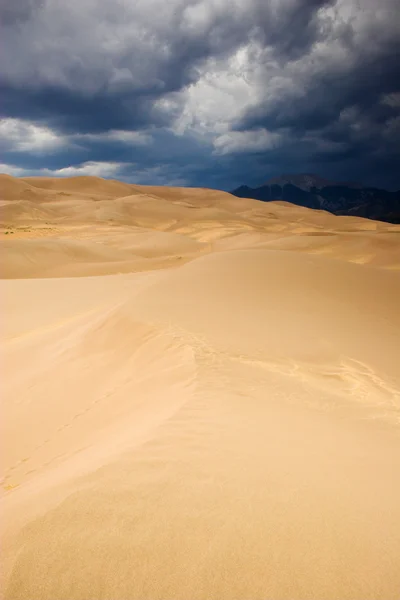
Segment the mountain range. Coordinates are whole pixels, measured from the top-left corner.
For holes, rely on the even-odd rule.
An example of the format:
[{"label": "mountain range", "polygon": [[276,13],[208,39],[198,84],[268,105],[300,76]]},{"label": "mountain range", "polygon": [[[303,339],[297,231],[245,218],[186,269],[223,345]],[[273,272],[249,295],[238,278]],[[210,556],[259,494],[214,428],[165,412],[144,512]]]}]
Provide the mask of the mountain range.
[{"label": "mountain range", "polygon": [[253,188],[244,185],[230,192],[235,196],[240,197],[253,198],[264,202],[282,200],[298,205],[310,208],[324,210],[337,215],[349,215],[356,216],[393,223],[400,223],[400,190],[392,192],[386,190],[370,187],[366,187],[361,184],[352,182],[336,182],[325,179],[313,174],[288,174],[272,178],[259,187]]}]

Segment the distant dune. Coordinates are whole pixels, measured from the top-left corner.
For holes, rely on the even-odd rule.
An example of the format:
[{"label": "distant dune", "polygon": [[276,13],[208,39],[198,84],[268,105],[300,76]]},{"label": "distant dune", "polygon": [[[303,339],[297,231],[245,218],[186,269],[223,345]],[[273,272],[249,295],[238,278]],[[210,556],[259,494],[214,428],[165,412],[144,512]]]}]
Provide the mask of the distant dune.
[{"label": "distant dune", "polygon": [[1,175],[1,302],[5,317],[2,330],[3,400],[2,595],[5,599],[52,600],[398,600],[400,585],[400,412],[400,225],[332,214],[279,202],[265,203],[214,190],[140,186],[92,177],[16,179]]}]

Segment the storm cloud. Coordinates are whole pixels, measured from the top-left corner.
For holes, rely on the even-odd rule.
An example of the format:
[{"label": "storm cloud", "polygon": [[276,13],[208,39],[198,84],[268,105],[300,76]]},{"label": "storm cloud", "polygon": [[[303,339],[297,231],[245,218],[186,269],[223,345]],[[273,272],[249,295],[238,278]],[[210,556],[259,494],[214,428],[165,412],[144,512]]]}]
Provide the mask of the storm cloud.
[{"label": "storm cloud", "polygon": [[2,170],[16,174],[92,174],[117,177],[136,182],[210,186],[230,189],[242,183],[260,184],[266,177],[284,172],[314,171],[324,176],[363,180],[368,184],[399,188],[398,162],[400,155],[400,79],[399,75],[400,23],[396,0],[319,0],[135,0],[70,0],[1,0],[0,17],[2,31],[0,52],[1,136]]}]

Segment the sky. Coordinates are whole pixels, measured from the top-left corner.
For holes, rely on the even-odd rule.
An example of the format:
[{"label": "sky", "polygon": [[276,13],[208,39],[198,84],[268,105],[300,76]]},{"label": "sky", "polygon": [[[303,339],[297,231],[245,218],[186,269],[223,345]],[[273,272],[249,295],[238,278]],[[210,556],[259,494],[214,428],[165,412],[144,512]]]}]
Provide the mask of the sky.
[{"label": "sky", "polygon": [[18,176],[40,175],[59,176],[94,175],[142,184],[197,186],[231,190],[242,184],[256,186],[281,173],[309,172],[337,180],[349,180],[389,189],[400,189],[400,18],[397,0],[67,0],[0,0],[0,171]]}]

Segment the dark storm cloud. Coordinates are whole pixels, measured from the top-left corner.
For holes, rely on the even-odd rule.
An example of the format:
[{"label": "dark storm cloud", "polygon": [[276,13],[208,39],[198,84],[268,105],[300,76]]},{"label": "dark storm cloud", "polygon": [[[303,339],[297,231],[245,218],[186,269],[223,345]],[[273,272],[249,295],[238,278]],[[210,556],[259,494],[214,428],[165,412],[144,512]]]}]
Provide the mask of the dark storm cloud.
[{"label": "dark storm cloud", "polygon": [[[291,79],[295,86],[285,94],[251,108],[242,118],[237,125],[238,129],[245,130],[264,126],[271,130],[285,127],[289,127],[297,131],[306,131],[324,127],[336,121],[342,111],[350,107],[358,107],[360,111],[367,112],[375,122],[384,122],[395,114],[398,109],[381,103],[382,95],[400,91],[399,53],[400,43],[393,40],[391,44],[380,51],[378,55],[369,56],[362,53],[350,54],[351,67],[345,63],[340,67],[335,64],[331,71],[328,64],[323,64],[321,70],[304,79],[301,73],[298,77],[298,81]],[[303,62],[307,67],[307,56]]]},{"label": "dark storm cloud", "polygon": [[142,127],[151,124],[159,125],[166,117],[154,105],[156,100],[181,89],[199,77],[198,67],[208,57],[220,57],[230,53],[253,37],[272,47],[281,58],[295,54],[308,47],[318,34],[313,15],[327,0],[300,0],[282,3],[283,8],[275,8],[267,2],[255,0],[244,3],[221,2],[216,4],[177,0],[169,4],[157,2],[120,3],[83,1],[63,4],[60,0],[47,0],[47,4],[17,0],[13,8],[5,11],[6,26],[3,32],[3,60],[0,73],[3,115],[44,121],[61,130],[106,131],[110,128]]},{"label": "dark storm cloud", "polygon": [[[321,0],[172,0],[168,2],[157,0],[72,0],[68,3],[61,0],[0,0],[2,30],[0,56],[1,116],[45,126],[66,140],[55,148],[24,150],[10,139],[3,147],[2,162],[26,169],[50,168],[55,170],[89,161],[118,162],[122,176],[135,178],[135,173],[154,173],[158,165],[164,175],[196,185],[232,188],[241,183],[257,184],[270,175],[285,171],[322,170],[324,175],[354,180],[353,173],[366,173],[374,181],[400,186],[395,162],[399,157],[399,20],[396,0],[383,0],[379,5],[369,0]],[[259,144],[246,145],[246,134],[227,149],[213,153],[213,143],[220,133],[219,122],[204,141],[187,131],[175,136],[169,129],[186,109],[185,89],[205,77],[212,61],[225,61],[240,48],[248,49],[248,62],[242,76],[254,91],[245,107],[226,125],[232,133],[265,131],[281,140],[263,149]],[[150,132],[154,143],[137,145],[102,135],[115,130]],[[81,134],[95,134],[98,138],[75,140]],[[201,114],[202,96],[197,107]],[[196,102],[190,109],[196,112]]]},{"label": "dark storm cloud", "polygon": [[119,167],[116,176],[133,182],[146,184],[157,181],[161,184],[170,184],[181,179],[182,184],[203,185],[202,181],[209,176],[214,167],[218,171],[219,159],[212,156],[208,145],[199,143],[191,137],[179,138],[167,130],[155,130],[149,139],[135,145],[126,141],[99,136],[78,135],[69,138],[67,143],[48,148],[34,148],[28,152],[14,147],[12,142],[0,141],[0,151],[3,162],[27,170],[31,174],[37,174],[44,166],[54,172],[67,167],[77,167],[88,162],[117,163]]},{"label": "dark storm cloud", "polygon": [[315,41],[321,37],[321,33],[316,16],[321,8],[334,4],[334,0],[297,0],[293,2],[282,2],[280,11],[278,3],[276,3],[278,11],[265,10],[266,3],[259,2],[258,8],[256,36],[262,46],[270,47],[279,63],[303,55]]},{"label": "dark storm cloud", "polygon": [[[268,93],[268,87],[274,86],[275,73],[265,72],[266,96],[246,111],[232,127],[240,131],[265,128],[272,132],[284,130],[293,143],[297,144],[311,133],[316,141],[339,143],[343,146],[341,152],[331,151],[319,152],[318,144],[309,149],[307,156],[312,164],[319,163],[329,167],[330,163],[342,163],[342,170],[357,170],[365,175],[367,165],[375,172],[386,173],[388,185],[400,185],[400,180],[394,166],[400,155],[400,143],[399,128],[393,125],[399,117],[400,104],[398,100],[390,103],[390,96],[395,97],[400,91],[400,21],[397,2],[384,2],[382,13],[376,4],[376,16],[372,3],[370,12],[364,14],[360,4],[359,18],[342,27],[333,22],[325,24],[324,30],[326,47],[329,54],[321,61],[317,45],[302,56],[297,63],[277,73],[278,78],[284,77],[291,84],[280,94]],[[385,178],[378,177],[383,185]]]},{"label": "dark storm cloud", "polygon": [[44,0],[14,0],[11,2],[8,0],[0,0],[0,24],[7,26],[27,21],[32,15],[32,13],[43,5]]},{"label": "dark storm cloud", "polygon": [[3,116],[25,119],[41,123],[62,132],[73,133],[103,132],[112,129],[123,129],[127,127],[137,129],[149,125],[162,126],[167,124],[167,116],[152,108],[152,97],[137,93],[133,96],[129,91],[111,92],[102,89],[87,95],[82,95],[79,91],[57,87],[53,85],[49,86],[25,88],[21,85],[16,86],[0,84],[0,94],[3,98],[1,109]]}]

